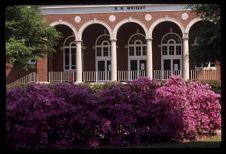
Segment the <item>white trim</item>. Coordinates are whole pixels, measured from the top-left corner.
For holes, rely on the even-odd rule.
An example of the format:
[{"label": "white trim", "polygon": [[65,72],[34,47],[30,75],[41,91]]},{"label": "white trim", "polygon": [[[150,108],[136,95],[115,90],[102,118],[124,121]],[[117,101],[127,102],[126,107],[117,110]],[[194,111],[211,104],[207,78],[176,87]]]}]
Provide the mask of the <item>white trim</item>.
[{"label": "white trim", "polygon": [[[63,5],[47,6],[41,7],[39,8],[42,15],[57,14],[81,14],[100,13],[106,13],[125,12],[150,12],[169,11],[178,11],[191,10],[189,9],[185,9],[186,5],[180,4],[125,4],[123,5]],[[133,6],[133,9],[128,9],[127,7],[132,8]],[[115,7],[119,8],[116,11]]]},{"label": "white trim", "polygon": [[182,34],[183,34],[185,29],[181,22],[176,19],[171,17],[165,16],[165,17],[158,19],[152,24],[148,31],[148,38],[152,38],[153,32],[156,26],[161,23],[167,21],[173,22],[174,23],[178,26],[179,26],[180,29]]},{"label": "white trim", "polygon": [[110,26],[106,23],[103,21],[99,20],[98,21],[95,17],[94,20],[92,20],[88,21],[81,26],[78,32],[78,40],[82,40],[82,35],[84,30],[89,26],[93,24],[99,24],[103,26],[107,29],[110,36],[112,36],[112,30]]},{"label": "white trim", "polygon": [[197,22],[201,21],[202,19],[198,17],[199,18],[195,18],[189,22],[190,23],[186,26],[185,30],[185,33],[189,33],[191,27]]},{"label": "white trim", "polygon": [[50,26],[54,26],[54,27],[58,25],[65,25],[69,27],[69,29],[70,27],[73,32],[76,39],[77,37],[77,31],[75,27],[70,23],[66,21],[62,20],[57,20],[59,21],[55,21],[49,24]]},{"label": "white trim", "polygon": [[[165,36],[164,34],[161,40],[161,45],[164,43],[162,43],[164,39],[167,35],[172,34],[176,35],[180,40],[181,43],[178,44],[179,43],[174,43],[176,44],[181,45],[182,44],[182,40],[180,36],[176,33],[172,32],[168,32],[170,33],[166,33]],[[170,40],[174,40],[175,41],[174,39],[170,39]]]},{"label": "white trim", "polygon": [[119,28],[123,25],[127,23],[135,23],[139,25],[143,28],[145,34],[147,37],[147,28],[140,20],[132,18],[133,17],[129,17],[129,19],[125,19],[120,21],[121,22],[117,22],[119,23],[114,27],[112,35],[113,39],[117,39],[117,35]]}]

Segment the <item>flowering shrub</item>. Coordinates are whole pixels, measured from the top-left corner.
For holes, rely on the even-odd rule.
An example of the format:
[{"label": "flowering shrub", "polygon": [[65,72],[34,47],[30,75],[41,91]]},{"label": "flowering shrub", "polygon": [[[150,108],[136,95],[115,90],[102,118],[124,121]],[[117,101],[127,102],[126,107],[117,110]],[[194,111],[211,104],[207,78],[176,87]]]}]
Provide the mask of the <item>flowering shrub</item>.
[{"label": "flowering shrub", "polygon": [[98,121],[98,117],[96,116],[95,103],[97,103],[94,96],[90,94],[87,88],[76,85],[64,83],[66,84],[59,84],[50,86],[38,84],[29,85],[23,88],[19,87],[11,89],[7,94],[7,114],[6,112],[7,120],[7,140],[8,147],[16,149],[21,148],[29,149],[33,148],[37,149],[42,148],[67,148],[77,147],[81,145],[86,145],[86,142],[94,136],[92,131],[95,131],[94,126]]},{"label": "flowering shrub", "polygon": [[160,142],[179,141],[184,139],[195,140],[198,135],[210,135],[221,126],[219,96],[210,90],[208,86],[197,82],[185,82],[181,77],[173,76],[161,85],[160,82],[146,78],[141,78],[135,81],[128,82],[127,84],[112,84],[94,92],[92,89],[84,85],[75,85],[67,83],[52,85],[33,84],[23,87],[17,87],[10,89],[7,93],[6,115],[7,121],[7,144],[9,148],[16,149],[31,149],[50,148],[67,149],[79,147],[89,147],[93,148],[109,146],[118,146],[141,145],[152,143]]},{"label": "flowering shrub", "polygon": [[213,134],[215,130],[221,126],[220,111],[220,106],[219,99],[220,95],[213,92],[208,85],[200,84],[202,83],[192,81],[187,83],[179,76],[171,76],[170,80],[169,80],[161,87],[157,91],[157,99],[165,101],[171,105],[175,109],[181,112],[181,116],[183,124],[179,132],[179,139],[188,139],[192,140],[196,139],[197,135],[208,135]]}]

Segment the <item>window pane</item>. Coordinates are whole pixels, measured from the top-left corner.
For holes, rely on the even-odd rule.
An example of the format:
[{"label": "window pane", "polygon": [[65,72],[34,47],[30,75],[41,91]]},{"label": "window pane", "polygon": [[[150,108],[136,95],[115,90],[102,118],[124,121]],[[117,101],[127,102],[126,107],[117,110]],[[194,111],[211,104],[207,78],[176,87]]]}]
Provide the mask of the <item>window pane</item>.
[{"label": "window pane", "polygon": [[106,42],[104,42],[103,45],[108,45],[108,43]]},{"label": "window pane", "polygon": [[169,44],[174,44],[174,41],[170,40],[172,41],[169,41]]},{"label": "window pane", "polygon": [[97,56],[101,56],[101,48],[99,47],[97,47]]},{"label": "window pane", "polygon": [[167,46],[163,46],[162,49],[162,53],[163,55],[167,55]]},{"label": "window pane", "polygon": [[69,55],[67,53],[65,56],[65,65],[69,65]]},{"label": "window pane", "polygon": [[174,46],[169,46],[169,55],[174,55]]},{"label": "window pane", "polygon": [[71,69],[75,69],[75,64],[74,66],[73,64]]},{"label": "window pane", "polygon": [[129,47],[129,56],[134,56],[134,47]]},{"label": "window pane", "polygon": [[71,53],[74,54],[76,53],[76,48],[71,48]]},{"label": "window pane", "polygon": [[108,56],[108,47],[103,47],[103,56]]},{"label": "window pane", "polygon": [[65,54],[69,54],[69,48],[65,48]]},{"label": "window pane", "polygon": [[171,70],[171,62],[170,61],[172,60],[169,59],[165,59],[164,62],[163,66],[164,64],[164,70]]},{"label": "window pane", "polygon": [[181,46],[176,46],[176,55],[181,55]]},{"label": "window pane", "polygon": [[98,71],[105,71],[105,61],[98,61]]},{"label": "window pane", "polygon": [[76,59],[74,54],[73,53],[71,57],[72,65],[75,65],[75,59]]},{"label": "window pane", "polygon": [[137,60],[131,60],[130,63],[130,67],[131,71],[133,71],[137,70]]},{"label": "window pane", "polygon": [[136,55],[139,56],[141,55],[141,47],[139,46],[137,47],[136,48]]},{"label": "window pane", "polygon": [[173,70],[175,71],[180,70],[180,59],[173,59]]},{"label": "window pane", "polygon": [[146,46],[143,46],[143,55],[146,55]]},{"label": "window pane", "polygon": [[138,41],[134,44],[142,44],[140,43],[142,42]]}]

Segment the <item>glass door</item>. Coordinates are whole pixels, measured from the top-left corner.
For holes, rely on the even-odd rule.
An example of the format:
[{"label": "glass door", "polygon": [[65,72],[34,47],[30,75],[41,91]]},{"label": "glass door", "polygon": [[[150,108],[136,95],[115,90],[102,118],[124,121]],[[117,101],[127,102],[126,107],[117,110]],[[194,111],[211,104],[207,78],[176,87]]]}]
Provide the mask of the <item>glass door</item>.
[{"label": "glass door", "polygon": [[137,64],[138,66],[137,60],[130,60],[130,70],[129,74],[130,80],[134,80],[137,79],[138,69]]},{"label": "glass door", "polygon": [[163,74],[163,79],[168,79],[171,75],[171,59],[164,59],[163,64],[164,69],[162,73],[163,73],[162,76]]},{"label": "glass door", "polygon": [[180,72],[180,59],[173,59],[173,65],[172,63],[173,67],[173,71],[172,69],[173,73],[173,74],[178,75],[182,74]]},{"label": "glass door", "polygon": [[146,60],[140,60],[139,63],[139,76],[145,77],[146,75]]},{"label": "glass door", "polygon": [[132,80],[135,80],[139,78],[141,76],[146,76],[146,60],[130,60],[130,72],[129,74],[130,78],[128,79]]},{"label": "glass door", "polygon": [[98,60],[97,63],[97,81],[100,81],[105,80],[105,61],[103,60]]},{"label": "glass door", "polygon": [[106,81],[111,80],[111,61],[109,60],[98,60],[97,63],[97,81]]},{"label": "glass door", "polygon": [[107,75],[106,78],[107,76],[106,80],[111,80],[111,62],[112,61],[108,60],[105,62],[107,63],[106,66],[106,71]]}]

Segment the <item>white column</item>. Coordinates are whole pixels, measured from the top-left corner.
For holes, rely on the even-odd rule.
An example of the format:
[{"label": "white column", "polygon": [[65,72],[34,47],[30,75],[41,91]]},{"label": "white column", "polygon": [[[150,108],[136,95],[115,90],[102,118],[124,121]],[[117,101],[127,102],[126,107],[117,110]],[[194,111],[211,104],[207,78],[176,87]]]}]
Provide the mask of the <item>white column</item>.
[{"label": "white column", "polygon": [[116,42],[118,40],[114,39],[111,39],[111,80],[113,81],[117,81],[117,57]]},{"label": "white column", "polygon": [[79,40],[76,40],[76,83],[81,83],[82,81],[82,59],[81,46],[81,42],[83,41]]},{"label": "white column", "polygon": [[189,66],[189,42],[188,33],[184,33],[183,40],[183,67],[182,71],[183,73],[183,77],[185,80],[189,80],[189,71],[190,73]]},{"label": "white column", "polygon": [[146,65],[147,69],[146,67],[147,73],[147,77],[150,77],[148,78],[153,79],[153,67],[152,52],[152,38],[148,38],[147,40],[146,38],[147,46],[147,67]]}]

